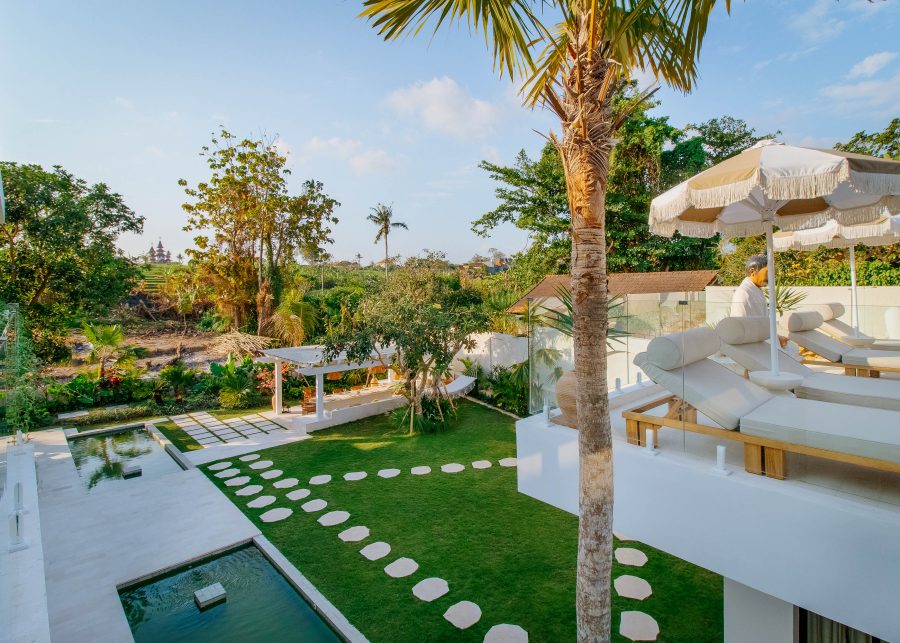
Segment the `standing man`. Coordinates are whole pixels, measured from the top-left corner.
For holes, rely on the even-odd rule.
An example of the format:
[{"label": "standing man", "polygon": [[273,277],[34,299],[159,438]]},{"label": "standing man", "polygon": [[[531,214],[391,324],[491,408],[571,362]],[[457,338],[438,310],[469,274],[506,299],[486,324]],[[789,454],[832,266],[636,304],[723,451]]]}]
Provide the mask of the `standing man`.
[{"label": "standing man", "polygon": [[746,276],[733,294],[730,313],[732,317],[743,317],[760,316],[764,317],[768,315],[768,305],[762,289],[768,284],[767,255],[761,254],[750,257],[745,264]]}]

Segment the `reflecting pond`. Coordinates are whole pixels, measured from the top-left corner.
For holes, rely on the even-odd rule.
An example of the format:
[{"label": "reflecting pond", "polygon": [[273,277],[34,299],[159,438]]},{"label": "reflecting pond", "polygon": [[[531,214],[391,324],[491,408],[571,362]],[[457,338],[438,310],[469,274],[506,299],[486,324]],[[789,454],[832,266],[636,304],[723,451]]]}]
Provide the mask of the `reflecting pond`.
[{"label": "reflecting pond", "polygon": [[87,489],[92,490],[123,482],[122,473],[125,465],[136,465],[142,467],[142,477],[163,475],[181,470],[178,465],[152,437],[145,429],[139,428],[119,432],[95,436],[69,439],[69,446],[75,465]]}]

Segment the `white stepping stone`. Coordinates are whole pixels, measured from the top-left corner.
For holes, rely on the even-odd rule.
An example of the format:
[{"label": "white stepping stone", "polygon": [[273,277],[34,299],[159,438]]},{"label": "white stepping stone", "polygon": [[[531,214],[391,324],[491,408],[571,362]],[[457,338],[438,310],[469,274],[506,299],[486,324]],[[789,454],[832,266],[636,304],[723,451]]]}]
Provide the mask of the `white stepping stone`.
[{"label": "white stepping stone", "polygon": [[245,462],[251,462],[259,459],[261,455],[257,454],[249,454],[240,457],[239,460]]},{"label": "white stepping stone", "polygon": [[441,471],[445,473],[456,473],[461,472],[465,469],[464,465],[456,463],[450,463],[441,466]]},{"label": "white stepping stone", "polygon": [[236,468],[231,468],[217,473],[214,475],[218,478],[228,478],[233,477],[239,474],[240,470]]},{"label": "white stepping stone", "polygon": [[242,486],[250,482],[251,478],[248,476],[241,476],[235,477],[230,479],[225,482],[226,486]]},{"label": "white stepping stone", "polygon": [[634,540],[618,533],[614,532],[614,537],[619,540],[625,542],[629,542]]},{"label": "white stepping stone", "polygon": [[286,497],[290,500],[295,501],[308,497],[310,495],[310,491],[307,489],[298,489],[288,493]]},{"label": "white stepping stone", "polygon": [[260,460],[262,461],[253,462],[249,467],[255,470],[263,469],[271,467],[274,463],[270,460]]},{"label": "white stepping stone", "polygon": [[649,560],[645,553],[635,548],[623,547],[615,548],[614,554],[616,561],[620,564],[639,567],[644,565]]},{"label": "white stepping stone", "polygon": [[345,542],[356,542],[366,539],[370,534],[370,529],[364,526],[355,526],[342,531],[339,535],[340,539]]},{"label": "white stepping stone", "polygon": [[390,544],[380,541],[377,542],[372,543],[363,548],[360,552],[364,557],[371,561],[377,560],[383,558],[389,554],[391,550]]},{"label": "white stepping stone", "polygon": [[428,466],[419,466],[411,468],[411,475],[426,475],[431,472],[431,468]]},{"label": "white stepping stone", "polygon": [[412,592],[415,597],[426,602],[431,602],[445,595],[449,592],[449,587],[446,580],[437,577],[433,577],[422,580],[413,587]]},{"label": "white stepping stone", "polygon": [[316,475],[309,480],[309,484],[316,485],[321,485],[326,484],[331,481],[332,477],[331,475]]},{"label": "white stepping stone", "polygon": [[319,511],[323,509],[327,506],[327,502],[322,499],[314,499],[303,504],[301,507],[305,512],[309,513]]},{"label": "white stepping stone", "polygon": [[351,515],[345,511],[331,511],[319,517],[318,522],[324,526],[332,526],[340,524],[347,521]]},{"label": "white stepping stone", "polygon": [[621,611],[620,634],[631,641],[656,641],[659,635],[659,626],[655,619],[647,614],[639,611]]},{"label": "white stepping stone", "polygon": [[394,578],[401,578],[406,577],[416,572],[419,567],[418,563],[410,558],[402,557],[387,565],[384,569],[385,573]]},{"label": "white stepping stone", "polygon": [[273,486],[280,489],[293,487],[297,485],[300,481],[296,478],[287,478],[274,482]]},{"label": "white stepping stone", "polygon": [[517,459],[513,457],[509,457],[507,458],[503,458],[498,461],[501,467],[517,467]]},{"label": "white stepping stone", "polygon": [[479,460],[472,463],[472,467],[475,469],[486,469],[491,467],[492,463],[487,460]]},{"label": "white stepping stone", "polygon": [[213,471],[220,471],[228,468],[232,466],[232,464],[229,460],[225,462],[220,462],[213,464],[208,467],[208,470]]},{"label": "white stepping stone", "polygon": [[462,601],[451,606],[444,614],[444,618],[459,629],[466,629],[479,621],[481,617],[481,610],[479,606],[472,602],[468,601]]},{"label": "white stepping stone", "polygon": [[377,475],[382,478],[386,479],[393,478],[397,476],[401,473],[400,469],[392,468],[387,469],[383,469],[378,471]]},{"label": "white stepping stone", "polygon": [[253,499],[247,505],[247,507],[252,508],[261,508],[269,505],[275,502],[276,499],[275,496],[268,495],[264,495]]},{"label": "white stepping stone", "polygon": [[644,600],[652,594],[652,590],[650,585],[645,579],[630,575],[622,575],[615,579],[613,583],[617,593],[622,597],[640,600]]},{"label": "white stepping stone", "polygon": [[358,472],[351,472],[344,474],[343,478],[347,481],[356,481],[361,480],[367,477],[367,473],[362,471]]},{"label": "white stepping stone", "polygon": [[267,480],[277,478],[283,474],[282,470],[273,469],[263,472],[261,475],[262,478]]},{"label": "white stepping stone", "polygon": [[269,510],[260,515],[261,521],[267,523],[280,521],[285,519],[292,515],[293,509],[280,507]]},{"label": "white stepping stone", "polygon": [[253,495],[262,491],[263,487],[260,485],[255,484],[253,485],[249,485],[240,489],[236,491],[236,496],[246,496]]},{"label": "white stepping stone", "polygon": [[517,625],[507,624],[500,624],[492,627],[487,633],[484,639],[484,643],[527,643],[529,639],[527,631]]}]

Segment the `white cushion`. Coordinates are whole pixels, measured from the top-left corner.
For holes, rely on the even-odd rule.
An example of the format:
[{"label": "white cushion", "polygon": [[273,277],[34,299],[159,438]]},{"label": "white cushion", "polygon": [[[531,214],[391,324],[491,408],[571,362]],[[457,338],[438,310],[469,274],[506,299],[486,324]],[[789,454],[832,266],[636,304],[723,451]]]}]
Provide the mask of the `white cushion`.
[{"label": "white cushion", "polygon": [[900,353],[894,351],[890,351],[863,349],[852,349],[842,355],[842,363],[857,366],[865,366],[893,368],[900,368]]},{"label": "white cushion", "polygon": [[801,346],[810,350],[830,361],[835,362],[840,362],[843,355],[851,350],[851,347],[817,330],[808,330],[799,332],[790,332],[788,335],[789,339]]},{"label": "white cushion", "polygon": [[687,331],[660,336],[651,340],[647,348],[647,357],[653,364],[662,369],[667,370],[678,368],[705,358],[718,352],[720,343],[719,337],[714,330],[704,327],[698,327]]},{"label": "white cushion", "polygon": [[868,408],[781,396],[777,396],[753,410],[741,419],[740,426],[741,433],[825,450],[900,463],[900,412]]},{"label": "white cushion", "polygon": [[640,368],[655,382],[696,408],[704,415],[724,428],[731,430],[738,428],[741,418],[752,410],[773,396],[767,390],[741,377],[727,368],[708,359],[702,359],[684,367],[667,370],[658,367],[649,359],[647,353],[639,353],[633,361]]},{"label": "white cushion", "polygon": [[817,312],[821,315],[823,321],[827,321],[836,317],[834,307],[830,304],[817,304],[804,306],[797,312],[808,312],[812,311]]},{"label": "white cushion", "polygon": [[726,317],[717,324],[716,331],[722,342],[735,345],[759,342],[769,339],[770,335],[769,318],[764,316],[754,316],[752,317]]},{"label": "white cushion", "polygon": [[[749,371],[768,371],[771,367],[770,344],[766,342],[762,342],[734,345],[722,341],[721,350],[724,354]],[[780,371],[805,376],[811,374],[813,371],[788,355],[783,350],[779,349],[778,354],[778,363]]]},{"label": "white cushion", "polygon": [[819,327],[823,321],[823,317],[818,311],[812,310],[802,310],[800,311],[793,311],[786,314],[783,319],[783,324],[789,332],[800,332],[813,330]]},{"label": "white cushion", "polygon": [[842,303],[832,302],[825,305],[830,306],[832,313],[832,318],[836,319],[843,316],[846,310]]},{"label": "white cushion", "polygon": [[797,397],[828,402],[900,411],[900,381],[896,381],[839,375],[828,373],[814,373],[804,378],[803,383],[795,391]]},{"label": "white cushion", "polygon": [[900,351],[900,340],[879,339],[872,344],[870,348],[877,350],[896,351]]}]

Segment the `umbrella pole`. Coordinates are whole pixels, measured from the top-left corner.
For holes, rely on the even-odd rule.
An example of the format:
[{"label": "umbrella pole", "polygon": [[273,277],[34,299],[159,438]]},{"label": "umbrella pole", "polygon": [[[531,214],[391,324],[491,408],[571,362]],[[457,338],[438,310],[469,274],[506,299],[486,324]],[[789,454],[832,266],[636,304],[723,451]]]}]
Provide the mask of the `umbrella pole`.
[{"label": "umbrella pole", "polygon": [[767,266],[768,280],[769,306],[770,344],[770,350],[771,372],[775,376],[779,375],[778,358],[778,354],[779,344],[777,330],[777,310],[775,276],[774,245],[773,238],[773,223],[770,219],[766,225]]},{"label": "umbrella pole", "polygon": [[851,322],[854,328],[855,335],[859,337],[859,314],[855,259],[855,247],[850,245],[849,252],[851,282]]}]

